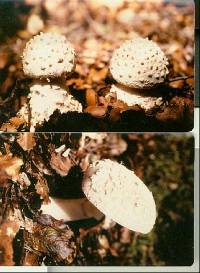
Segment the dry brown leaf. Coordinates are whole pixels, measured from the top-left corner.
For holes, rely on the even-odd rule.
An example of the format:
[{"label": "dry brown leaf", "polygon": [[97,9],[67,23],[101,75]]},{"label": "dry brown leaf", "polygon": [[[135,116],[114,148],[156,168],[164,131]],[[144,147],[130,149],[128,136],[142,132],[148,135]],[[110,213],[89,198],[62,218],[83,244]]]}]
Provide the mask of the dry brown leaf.
[{"label": "dry brown leaf", "polygon": [[40,255],[36,254],[38,253],[30,252],[27,250],[25,253],[22,261],[22,265],[25,266],[37,266],[41,265],[40,262]]},{"label": "dry brown leaf", "polygon": [[19,175],[19,173],[20,169],[23,164],[23,160],[21,158],[15,157],[17,156],[12,157],[12,155],[1,155],[0,158],[0,177],[5,178],[11,179],[14,181],[16,181]]},{"label": "dry brown leaf", "polygon": [[96,106],[97,102],[97,97],[96,92],[92,89],[87,89],[86,92],[86,102],[88,106]]},{"label": "dry brown leaf", "polygon": [[8,63],[9,55],[7,52],[0,52],[0,69],[4,69],[4,68],[7,64]]},{"label": "dry brown leaf", "polygon": [[48,203],[49,201],[49,190],[47,182],[45,178],[38,175],[37,178],[37,182],[35,186],[35,187],[37,194],[39,194],[41,199],[45,200],[44,201],[44,203]]},{"label": "dry brown leaf", "polygon": [[88,83],[95,82],[99,82],[103,80],[106,76],[108,72],[108,68],[104,67],[103,69],[99,70],[93,69],[93,68],[91,69],[89,74],[88,77]]},{"label": "dry brown leaf", "polygon": [[107,108],[103,106],[89,106],[84,110],[87,114],[88,113],[97,118],[103,118],[106,114],[106,112]]},{"label": "dry brown leaf", "polygon": [[18,138],[17,139],[18,144],[21,146],[24,151],[29,151],[33,149],[33,148],[36,144],[35,140],[34,135],[33,133],[20,133]]},{"label": "dry brown leaf", "polygon": [[52,152],[50,162],[51,167],[59,174],[62,176],[66,176],[73,165],[74,165],[72,161],[69,157],[65,157],[60,154],[61,153]]},{"label": "dry brown leaf", "polygon": [[110,251],[113,256],[118,257],[119,255],[116,249],[112,247],[111,249],[110,247]]},{"label": "dry brown leaf", "polygon": [[120,242],[126,244],[130,244],[131,241],[130,230],[124,227],[122,228],[121,229],[121,235]]},{"label": "dry brown leaf", "polygon": [[21,125],[25,124],[25,120],[21,118],[17,117],[12,117],[14,118],[11,118],[8,122],[3,124],[0,129],[3,131],[8,132],[16,132]]},{"label": "dry brown leaf", "polygon": [[11,222],[9,221],[2,224],[1,223],[0,230],[0,266],[12,266],[14,265],[13,256],[13,250],[12,243],[13,239],[18,231],[19,230],[19,226],[15,222]]},{"label": "dry brown leaf", "polygon": [[117,122],[120,118],[121,108],[113,108],[110,113],[109,116],[110,120],[113,122]]},{"label": "dry brown leaf", "polygon": [[83,172],[87,170],[86,169],[88,168],[90,162],[89,161],[89,155],[86,155],[80,162],[79,166],[80,166]]},{"label": "dry brown leaf", "polygon": [[19,174],[18,178],[18,182],[21,186],[23,188],[28,188],[31,184],[31,182],[28,177],[26,173],[24,172],[23,172]]},{"label": "dry brown leaf", "polygon": [[[30,253],[39,252],[43,255],[48,255],[54,257],[55,260],[59,262],[64,260],[66,264],[71,264],[75,257],[77,252],[75,242],[74,235],[71,229],[67,226],[63,228],[54,228],[50,226],[35,224],[32,235],[26,231],[25,236],[25,240],[26,248],[30,249]],[[29,259],[33,260],[29,257],[28,262],[26,257],[25,263],[29,263]]]},{"label": "dry brown leaf", "polygon": [[184,113],[186,109],[187,108],[190,112],[192,115],[193,109],[193,105],[190,99],[186,99],[181,97],[176,96],[171,99],[169,106],[165,107],[163,111],[161,111],[156,114],[156,118],[160,121],[169,122],[175,121],[179,121],[184,118]]}]

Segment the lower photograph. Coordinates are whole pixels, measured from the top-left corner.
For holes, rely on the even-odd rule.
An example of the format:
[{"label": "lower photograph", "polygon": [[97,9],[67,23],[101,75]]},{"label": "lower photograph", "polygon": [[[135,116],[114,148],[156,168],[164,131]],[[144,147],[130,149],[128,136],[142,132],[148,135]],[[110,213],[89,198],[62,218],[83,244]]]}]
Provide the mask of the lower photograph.
[{"label": "lower photograph", "polygon": [[172,134],[98,133],[0,133],[0,266],[191,266],[194,261],[194,139],[192,134]]}]

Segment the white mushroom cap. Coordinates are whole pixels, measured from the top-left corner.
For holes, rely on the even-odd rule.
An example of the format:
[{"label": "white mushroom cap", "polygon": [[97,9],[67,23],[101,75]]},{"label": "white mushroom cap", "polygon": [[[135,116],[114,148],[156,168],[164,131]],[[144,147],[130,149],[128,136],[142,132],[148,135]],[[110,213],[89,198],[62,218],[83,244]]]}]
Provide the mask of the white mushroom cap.
[{"label": "white mushroom cap", "polygon": [[117,82],[129,87],[141,89],[148,89],[153,87],[159,84],[164,82],[166,77],[168,73],[168,61],[165,55],[158,45],[154,42],[150,40],[139,37],[129,40],[125,42],[118,48],[114,50],[111,60],[110,66],[110,70],[113,77]]},{"label": "white mushroom cap", "polygon": [[56,33],[40,33],[29,40],[23,52],[22,60],[23,68],[25,75],[35,78],[45,78],[58,77],[64,74],[66,74],[72,71],[75,65],[75,54],[73,46],[69,43],[63,35]]},{"label": "white mushroom cap", "polygon": [[34,132],[37,124],[40,125],[45,121],[48,121],[50,117],[54,112],[54,111],[58,110],[62,113],[72,112],[76,111],[77,112],[82,112],[82,106],[72,95],[68,93],[68,89],[65,89],[59,85],[46,83],[45,82],[35,81],[30,88],[30,92],[28,96],[29,100],[29,104],[24,105],[18,112],[18,116],[22,116],[28,123],[28,110],[30,107],[30,131]]},{"label": "white mushroom cap", "polygon": [[85,194],[89,201],[91,202],[108,217],[123,226],[127,227],[128,229],[143,233],[148,233],[152,229],[156,219],[156,208],[154,199],[152,194],[141,180],[135,175],[133,171],[129,170],[124,166],[116,162],[106,159],[104,160],[96,161],[90,166],[85,174],[82,187]]},{"label": "white mushroom cap", "polygon": [[111,86],[110,93],[106,96],[112,96],[112,93],[115,94],[117,99],[124,102],[125,103],[129,106],[139,105],[142,108],[146,111],[150,110],[161,105],[163,102],[162,96],[154,92],[153,93],[149,91],[148,93],[146,92],[142,92],[132,88],[126,87],[120,84],[114,84]]}]

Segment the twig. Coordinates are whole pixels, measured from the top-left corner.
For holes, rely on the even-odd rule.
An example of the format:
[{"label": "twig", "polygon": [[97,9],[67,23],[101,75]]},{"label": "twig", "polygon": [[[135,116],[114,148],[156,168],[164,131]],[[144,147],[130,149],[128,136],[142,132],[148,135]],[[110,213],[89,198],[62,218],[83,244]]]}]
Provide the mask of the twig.
[{"label": "twig", "polygon": [[186,80],[190,78],[194,78],[194,75],[189,75],[191,76],[182,76],[174,78],[168,80],[168,82],[172,82],[182,80]]}]

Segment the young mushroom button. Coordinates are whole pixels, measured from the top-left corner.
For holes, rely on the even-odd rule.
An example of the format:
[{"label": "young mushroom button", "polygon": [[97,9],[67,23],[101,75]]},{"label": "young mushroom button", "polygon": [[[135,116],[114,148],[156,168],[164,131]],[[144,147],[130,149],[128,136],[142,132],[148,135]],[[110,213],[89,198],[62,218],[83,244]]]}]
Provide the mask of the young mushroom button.
[{"label": "young mushroom button", "polygon": [[135,175],[133,171],[128,170],[125,166],[111,160],[107,159],[94,162],[87,170],[84,176],[82,188],[88,200],[92,203],[109,218],[129,229],[137,232],[146,233],[150,232],[155,223],[156,217],[156,208],[154,199],[152,194],[141,180]]},{"label": "young mushroom button", "polygon": [[110,71],[114,79],[119,83],[125,86],[133,88],[144,89],[149,89],[159,84],[164,82],[168,73],[168,61],[164,53],[156,43],[146,38],[137,37],[131,40],[125,42],[118,48],[114,50],[111,60],[110,67]]},{"label": "young mushroom button", "polygon": [[75,65],[75,52],[73,47],[66,39],[63,35],[56,33],[41,33],[35,36],[27,43],[25,48],[23,52],[22,61],[24,74],[29,77],[36,78],[50,78],[59,77],[66,74],[70,73],[73,69]]}]

